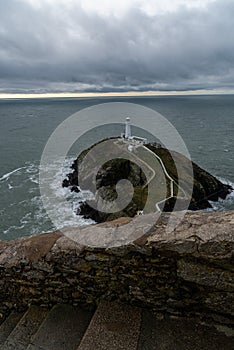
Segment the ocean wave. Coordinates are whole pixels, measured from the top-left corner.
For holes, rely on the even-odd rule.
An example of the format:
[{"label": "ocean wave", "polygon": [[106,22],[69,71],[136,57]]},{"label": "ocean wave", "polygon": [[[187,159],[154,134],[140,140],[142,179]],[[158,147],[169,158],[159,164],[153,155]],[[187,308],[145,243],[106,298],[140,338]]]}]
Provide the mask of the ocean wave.
[{"label": "ocean wave", "polygon": [[14,231],[18,231],[24,228],[24,225],[18,226],[12,225],[14,226],[11,226],[7,229],[3,231],[3,235],[7,236],[8,235],[12,232],[10,231],[16,232]]},{"label": "ocean wave", "polygon": [[[93,220],[87,220],[76,214],[81,201],[92,198],[92,194],[88,191],[75,192],[71,192],[69,188],[62,188],[62,181],[71,170],[70,167],[75,157],[71,157],[66,159],[63,164],[60,160],[56,160],[51,164],[47,165],[49,170],[53,168],[55,176],[44,180],[48,182],[57,201],[55,207],[45,208],[40,194],[39,181],[39,161],[28,162],[23,166],[5,174],[1,177],[1,181],[6,184],[3,189],[4,193],[10,193],[5,197],[4,210],[2,214],[0,226],[4,237],[13,238],[32,235],[59,229],[65,226],[82,226],[92,224]],[[56,227],[49,219],[47,211],[52,211],[56,214]],[[64,208],[64,198],[69,204],[72,212]],[[14,213],[11,217],[11,224],[9,227],[9,213]],[[21,175],[16,177],[12,177],[13,174]]]},{"label": "ocean wave", "polygon": [[3,175],[0,179],[0,181],[8,180],[10,176],[20,171],[21,170],[28,168],[26,167],[28,166],[23,166],[25,167],[22,167],[15,169],[12,171]]},{"label": "ocean wave", "polygon": [[[55,207],[43,208],[47,210],[47,211],[56,213],[56,227],[57,229],[61,228],[65,226],[81,226],[88,225],[94,223],[94,221],[86,219],[76,214],[81,202],[93,198],[93,194],[89,191],[71,192],[70,188],[62,187],[62,182],[65,177],[71,172],[71,166],[73,162],[75,157],[66,158],[64,162],[58,159],[53,163],[49,165],[50,170],[55,170],[53,173],[56,175],[52,178],[47,178],[43,181],[49,181],[51,190],[53,191],[53,195],[56,200],[52,202],[55,203]],[[64,207],[64,198],[70,205],[71,210]]]},{"label": "ocean wave", "polygon": [[224,184],[231,186],[233,189],[233,190],[230,194],[229,193],[225,199],[220,199],[217,201],[209,201],[212,206],[213,207],[207,210],[210,211],[224,211],[234,209],[234,183],[229,180],[222,178],[218,177],[218,181],[219,180]]}]

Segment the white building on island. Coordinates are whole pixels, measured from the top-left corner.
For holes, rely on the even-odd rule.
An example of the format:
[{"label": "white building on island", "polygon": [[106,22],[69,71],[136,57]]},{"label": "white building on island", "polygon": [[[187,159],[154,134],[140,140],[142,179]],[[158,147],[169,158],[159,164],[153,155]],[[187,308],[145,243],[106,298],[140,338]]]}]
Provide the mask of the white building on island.
[{"label": "white building on island", "polygon": [[125,123],[125,132],[124,136],[127,140],[128,139],[131,137],[131,128],[130,119],[131,118],[127,117]]},{"label": "white building on island", "polygon": [[132,136],[131,132],[131,128],[130,119],[131,118],[127,117],[125,123],[125,133],[121,133],[121,137],[126,140],[130,141],[135,144],[135,143],[140,144],[146,144],[148,139],[137,136]]}]

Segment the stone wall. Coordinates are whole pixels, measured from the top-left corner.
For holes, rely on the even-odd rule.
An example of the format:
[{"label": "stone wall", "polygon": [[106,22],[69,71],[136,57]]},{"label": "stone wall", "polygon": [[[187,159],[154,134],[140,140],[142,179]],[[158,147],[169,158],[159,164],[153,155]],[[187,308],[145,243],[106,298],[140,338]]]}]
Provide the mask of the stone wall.
[{"label": "stone wall", "polygon": [[82,303],[93,305],[102,299],[111,300],[117,300],[155,309],[160,314],[168,313],[176,316],[185,315],[197,315],[207,320],[233,325],[234,307],[234,280],[233,276],[234,248],[234,211],[222,213],[188,213],[173,233],[169,234],[165,230],[168,220],[169,214],[164,213],[156,223],[149,233],[126,245],[114,248],[94,248],[79,244],[66,236],[69,230],[73,232],[90,232],[93,236],[97,232],[107,232],[110,228],[121,227],[124,231],[125,224],[131,222],[134,227],[134,219],[120,219],[110,223],[90,226],[84,229],[74,228],[36,236],[9,241],[0,241],[0,311],[2,315],[7,314],[12,307],[22,309],[31,303],[50,305],[61,302],[76,304]]}]

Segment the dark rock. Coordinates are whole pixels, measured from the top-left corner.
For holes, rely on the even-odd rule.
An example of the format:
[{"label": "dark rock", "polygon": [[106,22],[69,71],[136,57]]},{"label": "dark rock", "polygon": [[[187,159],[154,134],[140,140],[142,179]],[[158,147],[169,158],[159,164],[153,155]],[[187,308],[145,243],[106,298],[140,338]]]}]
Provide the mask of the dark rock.
[{"label": "dark rock", "polygon": [[199,203],[194,201],[194,199],[192,199],[188,208],[187,202],[186,200],[181,198],[177,199],[176,197],[172,197],[168,199],[163,203],[159,205],[160,210],[166,212],[170,212],[172,211],[174,207],[176,202],[177,202],[177,210],[188,210],[186,209],[193,210],[199,210],[203,209],[212,208],[212,206],[209,202],[209,201],[204,199],[204,200],[199,201]]},{"label": "dark rock", "polygon": [[94,209],[93,207],[86,202],[83,202],[77,210],[77,215],[81,215],[86,219],[88,219],[93,218],[91,219],[98,223],[109,220],[108,219],[108,213],[104,213]]},{"label": "dark rock", "polygon": [[72,192],[74,192],[79,193],[80,191],[80,189],[76,186],[72,186],[71,191]]},{"label": "dark rock", "polygon": [[77,160],[74,160],[74,161],[71,166],[71,168],[73,171],[71,173],[67,174],[67,178],[63,180],[62,185],[64,187],[72,187],[71,190],[76,192],[78,191],[74,189],[73,186],[77,187],[78,185],[78,177],[77,164]]},{"label": "dark rock", "polygon": [[69,187],[70,185],[70,183],[68,179],[64,179],[62,183],[62,187]]}]

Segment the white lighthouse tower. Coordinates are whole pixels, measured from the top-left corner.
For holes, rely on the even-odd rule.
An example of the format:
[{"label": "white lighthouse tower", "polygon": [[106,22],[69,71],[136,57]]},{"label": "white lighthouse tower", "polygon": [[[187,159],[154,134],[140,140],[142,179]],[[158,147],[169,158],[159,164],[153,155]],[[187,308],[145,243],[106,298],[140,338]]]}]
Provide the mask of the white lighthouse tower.
[{"label": "white lighthouse tower", "polygon": [[125,138],[128,139],[131,137],[131,131],[130,118],[128,117],[126,118],[125,127]]}]

